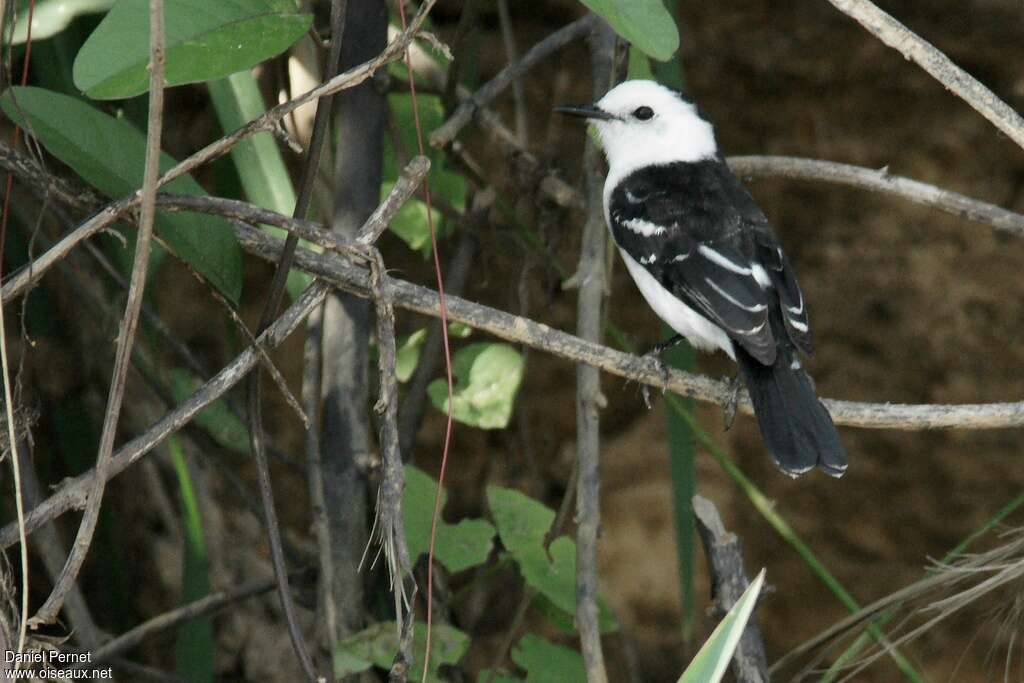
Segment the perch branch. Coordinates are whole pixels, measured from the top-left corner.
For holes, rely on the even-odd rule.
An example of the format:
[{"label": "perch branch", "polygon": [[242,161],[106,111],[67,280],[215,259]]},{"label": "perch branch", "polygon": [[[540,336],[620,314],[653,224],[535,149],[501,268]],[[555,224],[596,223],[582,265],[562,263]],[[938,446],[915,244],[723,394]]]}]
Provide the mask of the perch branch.
[{"label": "perch branch", "polygon": [[[716,405],[730,398],[730,382],[669,368],[667,381],[652,361],[594,343],[525,318],[453,296],[447,298],[449,318],[507,341],[525,345],[575,363],[585,363],[617,376]],[[863,428],[914,430],[953,428],[973,429],[1024,428],[1024,402],[977,404],[915,404],[867,403],[824,399],[836,423]],[[121,448],[113,459],[111,476],[119,474],[233,386],[259,359],[251,347],[146,432]],[[299,249],[296,254],[296,266],[356,296],[370,297],[370,273],[336,256]],[[25,524],[27,532],[71,509],[82,509],[93,474],[92,470],[71,480],[26,516]],[[440,317],[438,293],[428,288],[382,275],[382,287],[397,307],[434,317]],[[260,339],[268,348],[278,345],[325,296],[327,284],[304,293]],[[244,223],[233,224],[242,248],[262,258],[274,261],[284,242]],[[0,531],[0,549],[6,549],[18,541],[17,524],[9,524]],[[753,414],[748,399],[740,401],[740,410]]]},{"label": "perch branch", "polygon": [[32,620],[33,625],[49,624],[55,621],[67,595],[76,580],[90,546],[98,519],[114,445],[137,326],[144,293],[156,211],[155,204],[161,150],[164,92],[164,15],[163,0],[149,0],[150,55],[149,110],[147,124],[145,170],[142,188],[138,194],[141,208],[135,252],[125,313],[119,333],[111,384],[95,467],[97,472],[75,541],[63,570],[49,596]]},{"label": "perch branch", "polygon": [[836,162],[784,156],[734,156],[727,159],[729,166],[736,174],[744,178],[768,178],[772,177],[821,182],[848,186],[895,196],[917,204],[937,209],[953,215],[987,225],[1019,237],[1024,237],[1024,215],[913,179],[890,174],[886,168],[875,170]]},{"label": "perch branch", "polygon": [[[584,363],[618,376],[719,406],[730,397],[729,382],[697,374],[670,369],[666,383],[653,360],[621,352],[552,328],[544,324],[452,296],[450,308],[450,319],[509,341],[526,345],[576,363]],[[907,404],[873,403],[824,399],[835,423],[863,428],[915,430],[953,428],[978,429],[1024,427],[1024,402],[969,404]],[[299,249],[295,265],[347,291],[365,297],[369,297],[369,273],[335,256]],[[384,287],[396,306],[435,317],[440,315],[437,293],[433,290],[397,279],[384,277]],[[281,241],[244,224],[235,224],[236,235],[244,249],[266,259],[272,259],[280,249]],[[743,396],[738,404],[741,411],[752,415],[750,400]]]},{"label": "perch branch", "polygon": [[1024,149],[1024,119],[989,89],[949,59],[946,55],[868,0],[827,0],[835,7],[858,22],[867,30],[888,46],[898,51],[907,59],[916,63],[933,77],[977,111]]},{"label": "perch branch", "polygon": [[[712,596],[719,619],[724,617],[732,608],[749,585],[749,580],[744,570],[741,541],[732,533],[727,532],[716,508],[711,501],[697,494],[692,500],[695,522],[704,547],[712,582]],[[738,683],[765,683],[769,681],[767,661],[762,636],[753,614],[745,628],[733,657],[733,672]]]}]

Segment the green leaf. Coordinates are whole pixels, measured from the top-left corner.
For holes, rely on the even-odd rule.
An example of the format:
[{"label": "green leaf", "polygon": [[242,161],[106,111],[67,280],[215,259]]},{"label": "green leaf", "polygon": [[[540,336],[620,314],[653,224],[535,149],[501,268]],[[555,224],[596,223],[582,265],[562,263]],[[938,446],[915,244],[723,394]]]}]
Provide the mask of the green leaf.
[{"label": "green leaf", "polygon": [[[273,136],[266,131],[242,140],[231,149],[231,156],[245,193],[250,201],[264,208],[289,216],[294,212],[296,197],[289,173]],[[207,84],[216,113],[224,133],[232,132],[263,114],[267,110],[256,80],[249,71],[241,71],[221,80],[211,82]],[[296,268],[289,272],[287,283],[288,294],[294,299],[312,282],[312,276]],[[270,234],[282,238],[286,237],[285,230],[272,226],[261,226]],[[310,247],[309,243],[300,240],[301,247]]]},{"label": "green leaf", "polygon": [[512,660],[527,671],[526,683],[585,683],[586,677],[582,655],[574,650],[558,645],[531,633],[526,633],[511,653]]},{"label": "green leaf", "polygon": [[[0,106],[8,117],[34,135],[49,152],[76,171],[84,180],[111,198],[120,198],[135,192],[142,184],[146,145],[144,136],[129,123],[102,113],[81,100],[35,87],[13,87],[0,98]],[[178,255],[190,264],[232,302],[238,303],[242,284],[242,256],[229,223],[223,218],[184,213],[161,213],[156,218],[156,231]],[[194,196],[206,195],[198,183],[187,175],[164,185],[161,191]],[[171,156],[161,154],[160,171],[165,172],[177,164]]]},{"label": "green leaf", "polygon": [[427,335],[427,328],[421,328],[399,341],[395,361],[395,373],[397,381],[404,383],[410,379],[419,362],[421,351]]},{"label": "green leaf", "polygon": [[[373,666],[389,669],[398,650],[398,639],[395,622],[383,622],[374,625],[340,642],[334,656],[334,674],[339,678],[361,672]],[[441,682],[438,671],[441,665],[457,663],[468,647],[469,639],[466,634],[449,625],[435,623],[432,627],[431,657],[430,666],[426,680]],[[425,651],[426,637],[426,626],[424,622],[415,622],[413,637],[413,651],[418,654]],[[417,656],[416,661],[409,672],[408,680],[419,681],[423,676],[422,659]]]},{"label": "green leaf", "polygon": [[629,46],[628,59],[627,78],[630,80],[656,80],[650,64],[649,57],[635,46]]},{"label": "green leaf", "polygon": [[668,61],[679,47],[679,35],[675,20],[666,8],[662,0],[580,0],[583,4],[604,18],[617,33],[636,47],[657,60]]},{"label": "green leaf", "polygon": [[[511,418],[515,398],[522,379],[524,364],[521,354],[508,344],[483,342],[470,345],[459,350],[453,358],[453,370],[457,383],[453,394],[454,404],[453,417],[460,422],[484,429],[504,429]],[[428,394],[434,406],[443,412],[448,412],[448,397],[446,379],[436,379],[428,387]]]},{"label": "green leaf", "polygon": [[[32,16],[32,41],[40,41],[51,37],[61,32],[76,18],[81,15],[107,11],[114,4],[114,0],[43,0],[36,2]],[[18,12],[11,44],[16,45],[26,42],[28,34],[28,0],[18,0]]]},{"label": "green leaf", "polygon": [[449,336],[456,338],[468,338],[473,333],[473,328],[457,321],[451,321],[448,327]]},{"label": "green leaf", "polygon": [[[485,562],[493,547],[494,527],[483,519],[465,519],[453,525],[439,518],[435,544],[435,558],[451,571],[456,572]],[[422,555],[428,552],[437,483],[423,471],[411,465],[406,465],[404,469],[406,483],[403,501],[406,538],[411,560],[415,562]],[[448,493],[442,490],[441,497],[441,511],[444,507]]]},{"label": "green leaf", "polygon": [[718,683],[723,677],[755,606],[765,577],[765,570],[762,570],[719,624],[679,679],[678,683]]},{"label": "green leaf", "polygon": [[[402,153],[395,149],[390,137],[385,139],[382,198],[391,190],[401,170],[399,159],[409,157],[418,152],[415,123],[410,94],[393,94],[388,97],[391,116],[395,124]],[[428,179],[433,195],[442,199],[458,211],[465,210],[466,192],[466,182],[462,175],[452,170],[447,163],[447,158],[441,150],[427,148],[426,153],[431,162]],[[390,229],[413,249],[427,255],[431,252],[431,247],[426,204],[415,197],[405,204],[390,225]],[[424,138],[444,122],[444,109],[439,96],[419,94],[417,98],[419,115]],[[444,233],[442,215],[435,207],[432,220],[439,231],[439,236]]]},{"label": "green leaf", "polygon": [[[313,17],[299,12],[293,0],[166,0],[164,9],[166,52],[166,83],[173,85],[217,79],[251,67],[285,50],[309,29]],[[97,99],[114,99],[130,97],[148,91],[149,33],[149,3],[142,0],[119,0],[80,49],[74,65],[73,75],[76,85],[90,97]]]},{"label": "green leaf", "polygon": [[[555,606],[567,615],[574,615],[576,607],[576,544],[566,536],[557,537],[546,550],[543,543],[555,517],[555,513],[539,502],[515,490],[492,486],[487,489],[488,502],[500,538],[508,551],[516,561],[525,581],[537,590]],[[599,600],[601,632],[614,631],[618,626],[603,601]]]},{"label": "green leaf", "polygon": [[[248,454],[250,449],[247,427],[228,407],[223,399],[218,399],[209,405],[196,416],[195,421],[206,430],[219,445],[239,453]],[[175,401],[179,404],[188,398],[202,383],[200,379],[184,369],[176,368],[171,371],[171,393]]]}]

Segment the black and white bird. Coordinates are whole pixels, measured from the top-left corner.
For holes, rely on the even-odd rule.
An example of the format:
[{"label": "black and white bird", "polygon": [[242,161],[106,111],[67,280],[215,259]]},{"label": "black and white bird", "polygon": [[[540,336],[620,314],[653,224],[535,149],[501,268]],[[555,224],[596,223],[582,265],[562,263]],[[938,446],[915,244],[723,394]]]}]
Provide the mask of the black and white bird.
[{"label": "black and white bird", "polygon": [[723,351],[737,362],[751,398],[767,450],[784,473],[796,477],[816,467],[839,478],[847,468],[847,456],[828,412],[816,395],[811,380],[801,365],[800,354],[811,354],[811,335],[806,303],[790,263],[761,210],[720,156],[711,124],[683,95],[652,81],[634,80],[619,84],[593,105],[555,108],[557,112],[586,118],[595,126],[610,166],[603,193],[605,218],[631,276],[655,314],[698,349]]}]

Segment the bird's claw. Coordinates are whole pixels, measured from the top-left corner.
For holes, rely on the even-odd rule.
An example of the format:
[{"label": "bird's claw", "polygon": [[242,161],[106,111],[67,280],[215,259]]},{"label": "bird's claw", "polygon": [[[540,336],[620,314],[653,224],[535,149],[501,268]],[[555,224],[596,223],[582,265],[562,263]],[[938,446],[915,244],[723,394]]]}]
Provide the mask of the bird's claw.
[{"label": "bird's claw", "polygon": [[[670,378],[669,369],[661,356],[663,349],[657,347],[643,356],[653,362],[662,379],[662,394],[664,395]],[[645,405],[648,410],[652,409],[652,404],[650,398],[650,389],[649,385],[643,384],[641,387],[641,394]]]},{"label": "bird's claw", "polygon": [[737,374],[729,381],[729,396],[723,404],[724,429],[726,431],[730,430],[736,416],[740,391],[742,388],[741,376]]}]

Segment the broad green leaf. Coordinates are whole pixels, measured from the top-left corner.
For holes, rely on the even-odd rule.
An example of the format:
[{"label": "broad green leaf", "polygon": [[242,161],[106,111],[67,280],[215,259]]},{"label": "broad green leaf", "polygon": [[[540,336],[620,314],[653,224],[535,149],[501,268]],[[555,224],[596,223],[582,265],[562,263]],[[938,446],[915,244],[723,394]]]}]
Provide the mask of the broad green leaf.
[{"label": "broad green leaf", "polygon": [[[87,182],[111,198],[121,198],[134,192],[142,185],[146,145],[144,135],[127,122],[110,116],[75,98],[34,87],[13,87],[0,98],[0,106],[11,119],[36,137],[48,151],[73,169]],[[205,277],[232,302],[238,303],[242,282],[242,256],[229,223],[222,218],[184,213],[161,213],[156,218],[156,231],[174,251]],[[188,176],[183,176],[162,187],[164,192],[197,196],[206,195],[198,183]],[[175,165],[175,160],[167,154],[161,154],[160,171],[165,172]]]},{"label": "broad green leaf", "polygon": [[[373,666],[389,669],[398,650],[398,640],[395,622],[383,622],[374,625],[340,642],[334,656],[334,674],[339,678],[361,672]],[[431,657],[430,666],[426,680],[441,682],[438,672],[440,665],[457,663],[468,647],[469,639],[466,634],[449,625],[435,623],[432,627]],[[426,625],[422,622],[415,622],[413,637],[413,651],[417,656],[407,678],[412,681],[420,681],[423,676],[423,666],[420,654],[425,651],[426,637]]]},{"label": "broad green leaf", "polygon": [[[42,0],[36,2],[32,16],[32,29],[31,33],[33,41],[44,40],[61,32],[76,18],[80,15],[107,11],[113,5],[115,0]],[[17,4],[18,12],[11,44],[16,45],[24,43],[28,36],[29,0],[20,0]]]},{"label": "broad green leaf", "polygon": [[679,35],[675,20],[666,8],[662,0],[580,0],[583,4],[604,18],[619,35],[650,56],[661,61],[668,61],[679,47]]},{"label": "broad green leaf", "polygon": [[[294,212],[296,197],[291,179],[277,144],[270,133],[262,132],[241,141],[232,148],[231,156],[248,200],[262,207],[290,217]],[[241,71],[230,76],[207,84],[216,113],[224,133],[232,132],[263,114],[267,109],[255,79],[249,71]],[[313,281],[311,275],[293,268],[288,274],[287,289],[293,300]],[[285,230],[271,226],[262,226],[267,232],[278,237],[285,237]],[[309,247],[303,240],[300,246]]]},{"label": "broad green leaf", "polygon": [[[494,527],[483,519],[465,519],[454,525],[439,519],[435,543],[435,558],[454,573],[485,562],[493,547]],[[406,537],[410,557],[413,562],[428,551],[437,482],[413,465],[405,465],[404,517]],[[441,511],[447,498],[447,492],[441,491]]]},{"label": "broad green leaf", "polygon": [[678,683],[718,683],[723,677],[755,606],[765,577],[765,570],[762,570],[716,628],[679,679]]},{"label": "broad green leaf", "polygon": [[[166,83],[174,85],[217,79],[251,67],[285,50],[309,29],[313,17],[299,12],[294,0],[165,0],[164,9],[166,53]],[[149,32],[149,3],[144,0],[119,0],[81,48],[75,62],[73,73],[75,84],[90,97],[96,99],[114,99],[130,97],[148,90]]]},{"label": "broad green leaf", "polygon": [[[185,604],[206,597],[210,592],[209,565],[203,526],[195,490],[187,461],[179,439],[172,435],[168,444],[179,483],[184,543],[181,602]],[[197,683],[213,682],[214,638],[212,617],[206,616],[184,622],[177,630],[176,653],[176,672],[185,679]]]},{"label": "broad green leaf", "polygon": [[582,655],[574,650],[558,645],[531,633],[526,633],[511,652],[512,661],[527,671],[526,683],[585,683],[586,677]]},{"label": "broad green leaf", "polygon": [[[382,198],[391,190],[401,170],[400,159],[410,157],[418,152],[415,123],[410,95],[406,94],[394,94],[389,96],[389,104],[391,115],[397,129],[402,155],[396,150],[390,137],[385,139]],[[442,151],[429,147],[426,151],[431,163],[428,179],[433,196],[441,199],[459,211],[465,210],[466,184],[462,175],[452,170],[447,164],[447,159]],[[415,197],[405,204],[390,225],[390,229],[413,249],[428,255],[431,249],[426,204]],[[429,137],[430,133],[444,122],[444,109],[439,96],[419,94],[417,98],[419,116],[424,138]],[[440,212],[435,207],[432,217],[439,236],[445,234],[445,223]]]},{"label": "broad green leaf", "polygon": [[421,328],[399,341],[395,361],[395,373],[397,381],[404,383],[410,379],[419,362],[421,351],[427,335],[427,328]]},{"label": "broad green leaf", "polygon": [[[501,541],[517,563],[525,581],[536,589],[556,607],[567,615],[574,615],[576,607],[576,544],[566,536],[559,536],[545,549],[545,538],[555,518],[555,513],[539,502],[515,490],[492,486],[487,489],[488,502]],[[599,600],[601,631],[614,631],[618,627],[603,601]]]},{"label": "broad green leaf", "polygon": [[[459,350],[453,358],[453,370],[457,383],[453,395],[454,402],[453,417],[460,422],[484,429],[504,429],[511,418],[515,398],[522,379],[524,364],[521,354],[510,345],[490,342],[472,344]],[[437,379],[428,386],[428,394],[434,406],[443,412],[448,412],[448,399],[446,379]]]},{"label": "broad green leaf", "polygon": [[[247,455],[250,449],[247,426],[228,408],[223,399],[218,399],[209,405],[196,416],[195,421],[207,431],[217,443],[226,448]],[[183,402],[202,384],[201,380],[184,369],[176,368],[171,371],[171,394],[177,403]]]}]

